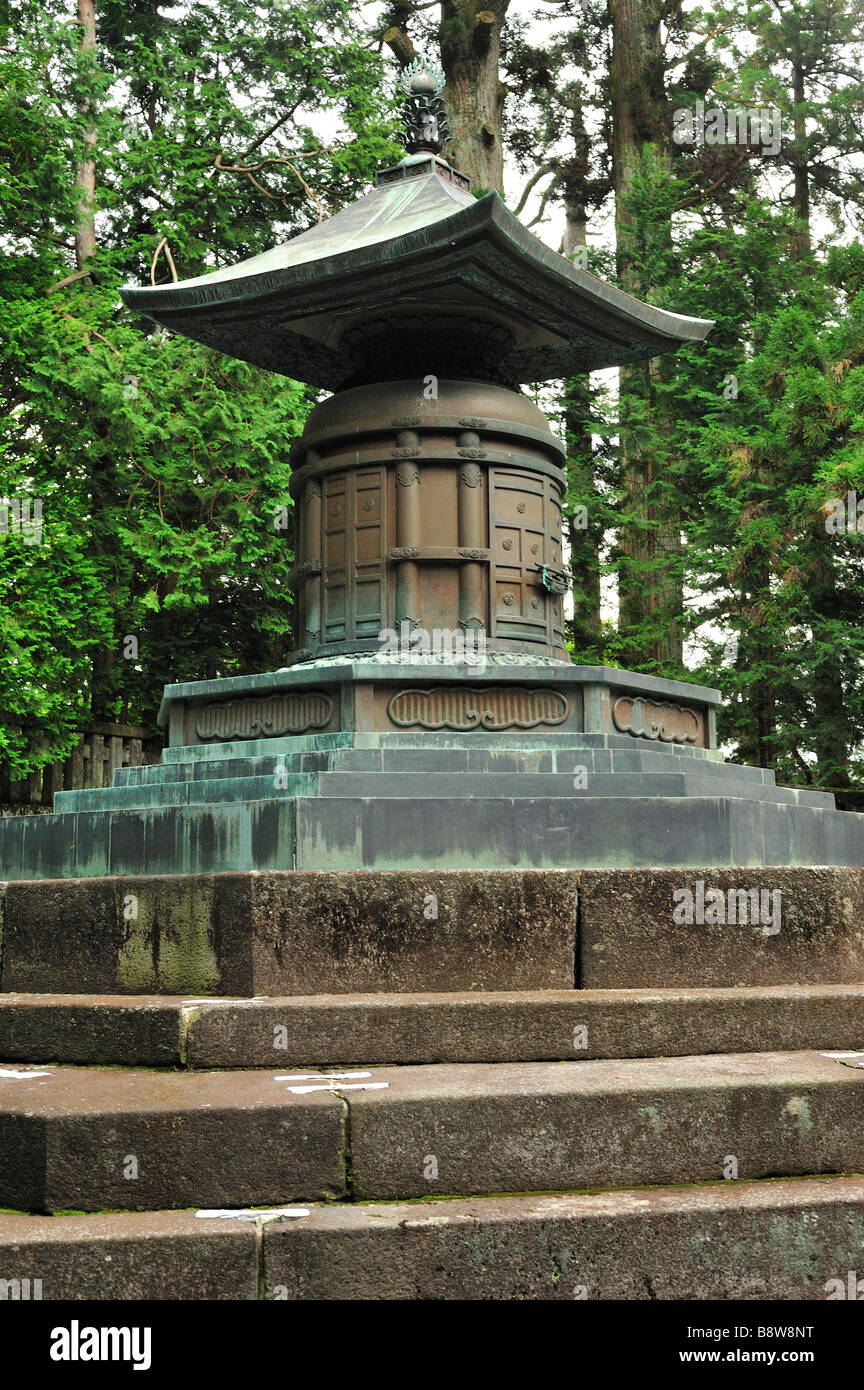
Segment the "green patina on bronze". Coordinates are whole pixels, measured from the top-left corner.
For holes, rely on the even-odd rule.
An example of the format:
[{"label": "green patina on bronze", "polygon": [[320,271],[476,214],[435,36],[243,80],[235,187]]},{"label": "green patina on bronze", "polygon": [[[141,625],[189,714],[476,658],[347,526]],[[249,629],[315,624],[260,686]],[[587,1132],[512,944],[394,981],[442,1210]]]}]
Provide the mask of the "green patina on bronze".
[{"label": "green patina on bronze", "polygon": [[[190,281],[124,290],[125,302],[162,325],[234,356],[338,393],[317,407],[292,452],[297,510],[296,625],[294,661],[307,662],[332,654],[375,652],[385,630],[483,633],[488,651],[566,661],[562,597],[568,586],[562,551],[563,447],[519,386],[643,359],[703,339],[711,324],[645,305],[552,252],[520,224],[495,192],[475,200],[467,179],[441,159],[437,83],[422,67],[408,76],[407,159],[379,174],[375,188],[335,216],[266,253]],[[378,714],[369,727],[390,727]]]},{"label": "green patina on bronze", "polygon": [[126,304],[171,330],[258,365],[331,390],[390,377],[395,363],[400,375],[472,376],[514,387],[649,358],[706,337],[711,321],[678,315],[643,303],[552,252],[511,213],[496,192],[474,199],[467,179],[432,153],[419,153],[379,174],[373,190],[329,219],[269,251],[204,276],[164,286],[128,287],[122,292]]}]

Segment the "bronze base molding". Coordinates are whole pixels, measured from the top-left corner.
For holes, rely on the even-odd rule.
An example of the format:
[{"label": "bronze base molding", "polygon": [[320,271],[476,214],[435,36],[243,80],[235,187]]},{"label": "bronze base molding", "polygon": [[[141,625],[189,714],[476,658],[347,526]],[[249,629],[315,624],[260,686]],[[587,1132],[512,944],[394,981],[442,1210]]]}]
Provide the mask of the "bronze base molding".
[{"label": "bronze base molding", "polygon": [[518,654],[498,654],[479,666],[456,662],[374,660],[373,654],[297,664],[271,674],[166,686],[160,714],[171,747],[316,734],[428,732],[447,730],[484,741],[505,730],[628,736],[635,745],[662,742],[705,751],[717,750],[714,716],[720,696],[714,690],[619,670],[520,658]]}]

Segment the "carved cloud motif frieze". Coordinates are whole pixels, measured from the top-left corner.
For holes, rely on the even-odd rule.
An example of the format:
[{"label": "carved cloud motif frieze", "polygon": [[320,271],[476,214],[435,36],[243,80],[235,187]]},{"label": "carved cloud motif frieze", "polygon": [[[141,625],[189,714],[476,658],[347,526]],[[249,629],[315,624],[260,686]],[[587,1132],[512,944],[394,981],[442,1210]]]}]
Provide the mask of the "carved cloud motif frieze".
[{"label": "carved cloud motif frieze", "polygon": [[630,696],[623,696],[616,700],[612,708],[612,719],[615,726],[620,732],[651,740],[683,744],[696,744],[701,732],[701,723],[698,713],[693,709],[668,702],[648,700]]},{"label": "carved cloud motif frieze", "polygon": [[219,739],[223,740],[280,736],[287,733],[301,733],[310,728],[321,728],[329,723],[333,710],[333,700],[323,691],[278,694],[264,699],[246,699],[207,705],[198,711],[195,718],[195,734],[202,739]]},{"label": "carved cloud motif frieze", "polygon": [[569,702],[561,692],[553,690],[527,690],[518,687],[481,689],[455,686],[429,689],[406,689],[393,696],[388,705],[388,715],[397,727],[418,727],[430,730],[446,728],[458,731],[468,731],[478,728],[501,730],[513,727],[528,729],[541,725],[554,726],[563,723],[569,715]]}]

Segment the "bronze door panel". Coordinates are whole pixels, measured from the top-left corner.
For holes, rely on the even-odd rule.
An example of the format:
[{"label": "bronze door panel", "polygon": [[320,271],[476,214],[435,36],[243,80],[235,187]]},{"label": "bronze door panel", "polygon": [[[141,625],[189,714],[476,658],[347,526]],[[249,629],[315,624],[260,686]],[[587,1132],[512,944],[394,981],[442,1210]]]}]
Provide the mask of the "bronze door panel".
[{"label": "bronze door panel", "polygon": [[553,540],[555,522],[560,514],[553,507],[549,480],[536,474],[490,469],[490,533],[492,537],[495,574],[493,602],[494,635],[515,640],[552,641],[555,602],[541,584],[541,566],[551,561],[551,553],[559,548]]},{"label": "bronze door panel", "polygon": [[385,626],[385,564],[384,525],[386,518],[385,469],[378,469],[330,475],[323,479],[324,492],[322,561],[324,598],[324,641],[339,641],[374,636]]}]

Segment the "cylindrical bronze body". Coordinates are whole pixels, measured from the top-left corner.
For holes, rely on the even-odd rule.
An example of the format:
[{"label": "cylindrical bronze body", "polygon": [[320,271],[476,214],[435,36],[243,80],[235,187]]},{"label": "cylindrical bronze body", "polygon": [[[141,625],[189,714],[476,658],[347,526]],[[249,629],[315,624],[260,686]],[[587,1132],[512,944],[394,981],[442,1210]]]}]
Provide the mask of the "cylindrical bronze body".
[{"label": "cylindrical bronze body", "polygon": [[526,397],[496,384],[428,378],[424,381],[393,381],[343,390],[316,407],[295,450],[291,490],[299,511],[298,553],[294,576],[299,615],[294,663],[332,655],[377,652],[385,631],[485,632],[486,651],[567,660],[561,611],[563,450],[539,409]]}]

